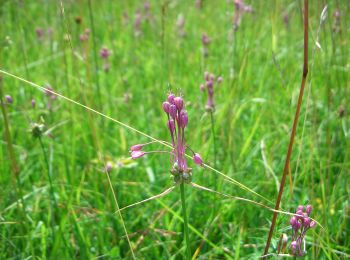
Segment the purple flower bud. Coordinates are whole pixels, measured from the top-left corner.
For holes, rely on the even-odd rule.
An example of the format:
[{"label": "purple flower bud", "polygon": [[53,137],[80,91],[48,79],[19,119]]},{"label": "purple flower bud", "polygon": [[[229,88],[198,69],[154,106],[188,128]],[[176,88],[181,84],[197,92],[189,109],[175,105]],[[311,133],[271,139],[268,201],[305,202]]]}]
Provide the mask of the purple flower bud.
[{"label": "purple flower bud", "polygon": [[302,219],[303,217],[303,211],[299,209],[296,211],[296,214],[299,216],[295,216],[299,219]]},{"label": "purple flower bud", "polygon": [[171,133],[174,133],[175,129],[175,123],[173,119],[169,119],[168,123],[168,127]]},{"label": "purple flower bud", "polygon": [[198,153],[195,153],[193,157],[193,159],[194,163],[203,167],[203,161],[201,157]]},{"label": "purple flower bud", "polygon": [[204,73],[204,77],[206,81],[209,81],[209,72],[207,71]]},{"label": "purple flower bud", "polygon": [[177,110],[176,106],[172,104],[173,105],[170,105],[169,109],[169,113],[172,118],[176,118]]},{"label": "purple flower bud", "polygon": [[9,95],[5,95],[6,102],[9,104],[12,104],[13,102],[13,98]]},{"label": "purple flower bud", "polygon": [[183,99],[180,97],[175,97],[174,99],[174,103],[176,107],[179,111],[181,111],[183,107]]},{"label": "purple flower bud", "polygon": [[203,91],[205,90],[205,88],[204,84],[201,84],[200,86],[200,90]]},{"label": "purple flower bud", "polygon": [[300,211],[298,210],[303,211],[304,210],[304,206],[303,205],[300,205],[297,207],[297,211]]},{"label": "purple flower bud", "polygon": [[111,52],[107,49],[109,48],[104,47],[100,50],[100,54],[101,58],[106,59],[109,57],[110,53]]},{"label": "purple flower bud", "polygon": [[224,79],[220,76],[221,77],[218,77],[217,81],[219,85],[223,80]]},{"label": "purple flower bud", "polygon": [[130,151],[140,151],[142,149],[143,145],[144,144],[135,144],[137,145],[133,145],[130,149]]},{"label": "purple flower bud", "polygon": [[292,241],[291,244],[292,249],[295,250],[297,249],[298,243],[297,241]]},{"label": "purple flower bud", "polygon": [[307,205],[306,207],[306,211],[307,215],[311,215],[310,214],[312,210],[312,206],[311,205]]},{"label": "purple flower bud", "polygon": [[210,80],[213,81],[215,80],[215,75],[214,74],[210,74]]},{"label": "purple flower bud", "polygon": [[305,227],[309,227],[309,226],[311,222],[310,218],[309,217],[305,217],[303,220],[303,226]]},{"label": "purple flower bud", "polygon": [[113,164],[111,162],[107,162],[105,168],[105,169],[108,173],[112,171],[113,167]]},{"label": "purple flower bud", "polygon": [[309,228],[313,228],[316,224],[316,222],[315,221],[311,221],[309,226],[311,227]]},{"label": "purple flower bud", "polygon": [[36,102],[33,98],[31,101],[31,104],[34,109],[36,105]]},{"label": "purple flower bud", "polygon": [[136,159],[141,157],[145,155],[146,153],[142,151],[132,151],[131,153],[131,157],[132,159]]},{"label": "purple flower bud", "polygon": [[186,111],[181,111],[180,114],[180,127],[184,129],[186,126],[188,122],[188,115]]},{"label": "purple flower bud", "polygon": [[290,220],[290,223],[292,227],[295,226],[296,222],[297,224],[297,219],[294,215]]},{"label": "purple flower bud", "polygon": [[174,94],[169,94],[167,100],[168,98],[168,102],[171,104],[174,104],[174,100],[175,96]]},{"label": "purple flower bud", "polygon": [[206,86],[210,88],[213,87],[213,82],[214,81],[210,80],[206,82]]},{"label": "purple flower bud", "polygon": [[164,103],[163,101],[162,107],[164,111],[164,112],[168,114],[169,113],[170,103],[166,101]]}]

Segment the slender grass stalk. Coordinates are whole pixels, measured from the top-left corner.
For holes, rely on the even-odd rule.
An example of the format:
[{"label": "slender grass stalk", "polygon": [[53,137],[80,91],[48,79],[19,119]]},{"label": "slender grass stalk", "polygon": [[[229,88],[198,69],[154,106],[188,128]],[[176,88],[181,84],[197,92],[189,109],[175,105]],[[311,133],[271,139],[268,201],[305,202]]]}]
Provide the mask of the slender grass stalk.
[{"label": "slender grass stalk", "polygon": [[102,101],[101,96],[99,80],[98,67],[97,48],[96,37],[95,33],[94,20],[93,16],[92,5],[91,0],[88,0],[89,17],[90,17],[91,28],[93,43],[94,62],[95,70],[96,81],[97,89],[97,93],[99,104],[98,103],[99,107],[100,107],[102,103],[100,102]]},{"label": "slender grass stalk", "polygon": [[[305,85],[308,72],[308,0],[304,0],[304,53],[303,70],[301,83],[296,110],[293,122],[292,130],[288,147],[284,168],[278,195],[275,206],[275,210],[278,210],[280,205],[285,184],[287,174],[289,169],[291,156],[294,140],[296,133],[300,111]],[[263,259],[266,259],[268,252],[273,233],[278,213],[279,212],[275,211],[272,220],[264,252]]]},{"label": "slender grass stalk", "polygon": [[[50,172],[51,172],[51,168],[50,167],[49,162],[44,144],[42,140],[41,136],[38,137],[44,159],[47,170],[46,170],[48,177],[50,189],[50,194],[51,198],[50,203],[52,213],[54,208],[58,211],[59,211],[59,209],[57,201],[54,195],[54,191],[53,184]],[[66,240],[62,232],[60,224],[58,224],[58,227],[60,232],[61,238],[66,248],[69,249],[67,241]],[[54,222],[55,221],[51,221],[52,228],[53,240],[55,240],[55,233]],[[72,258],[73,256],[69,250],[69,254]],[[54,217],[52,217],[53,219],[54,220]],[[53,214],[52,214],[53,216],[55,215]],[[52,203],[53,200],[53,205]]]},{"label": "slender grass stalk", "polygon": [[184,184],[183,181],[180,185],[181,200],[182,206],[182,211],[184,222],[184,234],[186,246],[186,259],[190,260],[191,258],[190,243],[189,239],[188,220],[186,211],[186,207],[185,192]]},{"label": "slender grass stalk", "polygon": [[[216,157],[217,151],[216,146],[215,129],[215,124],[214,117],[213,113],[215,112],[211,111],[210,113],[211,121],[211,128],[213,140],[213,144],[214,160],[214,168],[217,168],[217,164],[216,161],[217,163]],[[215,188],[216,186],[216,177],[215,179]]]},{"label": "slender grass stalk", "polygon": [[[41,136],[38,137],[38,138],[43,155],[45,163],[47,175],[48,177],[50,189],[50,194],[51,198],[50,203],[51,210],[53,213],[53,207],[58,208],[56,200],[54,194],[54,190],[50,173],[50,167],[46,152]],[[55,230],[53,221],[51,221],[51,225],[53,237],[53,240],[55,240]],[[52,200],[54,204],[53,206],[52,204]],[[54,217],[51,218],[54,219]]]}]

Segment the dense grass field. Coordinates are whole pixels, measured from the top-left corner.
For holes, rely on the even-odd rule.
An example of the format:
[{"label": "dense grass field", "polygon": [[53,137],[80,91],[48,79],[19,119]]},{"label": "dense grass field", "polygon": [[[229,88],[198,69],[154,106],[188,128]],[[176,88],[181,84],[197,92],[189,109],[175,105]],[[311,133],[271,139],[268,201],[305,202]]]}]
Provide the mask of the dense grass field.
[{"label": "dense grass field", "polygon": [[[60,0],[0,0],[0,96],[1,100],[0,199],[0,259],[182,259],[186,257],[182,206],[179,184],[166,194],[161,193],[174,186],[171,161],[167,153],[151,153],[134,160],[130,158],[130,146],[155,140],[171,141],[166,116],[161,107],[170,92],[183,97],[188,116],[185,132],[187,145],[202,157],[204,162],[212,167],[200,167],[188,158],[194,185],[184,184],[189,228],[189,248],[191,257],[201,259],[255,259],[263,255],[283,169],[302,76],[303,54],[303,1],[247,1],[238,18],[237,6],[230,0],[179,1],[175,0],[130,1]],[[350,191],[350,119],[349,115],[350,71],[350,2],[345,0],[331,1],[309,1],[309,71],[287,179],[281,205],[269,252],[276,259],[279,239],[285,234],[289,240],[282,257],[291,257],[292,231],[289,212],[294,213],[299,205],[313,205],[311,217],[319,223],[307,232],[305,238],[305,257],[309,259],[337,259],[350,257],[349,195]],[[200,89],[206,71],[222,77],[222,83],[214,85],[215,111],[206,110],[207,92]],[[166,144],[156,142],[144,147],[144,151],[170,151]],[[160,194],[152,200],[117,210]]]}]

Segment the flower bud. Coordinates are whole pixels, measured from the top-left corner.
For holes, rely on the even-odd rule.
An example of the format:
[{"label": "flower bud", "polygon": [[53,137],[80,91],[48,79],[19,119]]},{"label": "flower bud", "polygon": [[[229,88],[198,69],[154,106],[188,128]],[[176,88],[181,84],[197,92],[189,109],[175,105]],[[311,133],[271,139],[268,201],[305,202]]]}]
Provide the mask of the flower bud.
[{"label": "flower bud", "polygon": [[201,84],[200,86],[200,90],[203,91],[205,90],[205,88],[204,84]]},{"label": "flower bud", "polygon": [[132,151],[131,153],[131,157],[132,159],[136,159],[141,157],[145,155],[146,153],[142,151]]},{"label": "flower bud", "polygon": [[306,211],[307,215],[311,215],[310,214],[312,210],[312,206],[311,205],[307,205],[306,207]]},{"label": "flower bud", "polygon": [[106,164],[105,169],[108,173],[112,171],[113,168],[113,164],[112,163],[108,161]]},{"label": "flower bud", "polygon": [[298,210],[303,211],[304,210],[304,206],[303,205],[299,205],[297,208],[297,212]]},{"label": "flower bud", "polygon": [[292,241],[291,244],[292,249],[295,250],[296,250],[297,246],[298,246],[298,242],[296,241]]},{"label": "flower bud", "polygon": [[172,118],[176,118],[177,110],[176,106],[172,104],[173,105],[170,105],[169,109],[169,113]]},{"label": "flower bud", "polygon": [[137,145],[133,145],[130,149],[130,151],[140,151],[142,149],[143,145],[144,144],[135,144]]},{"label": "flower bud", "polygon": [[223,80],[224,79],[220,76],[221,77],[218,77],[217,81],[219,85]]},{"label": "flower bud", "polygon": [[198,153],[195,153],[193,157],[193,159],[194,163],[203,167],[203,161],[201,157]]},{"label": "flower bud", "polygon": [[316,224],[316,222],[315,221],[311,221],[310,224],[310,228],[313,228]]},{"label": "flower bud", "polygon": [[309,227],[311,222],[310,218],[309,217],[305,217],[303,220],[303,226],[305,227]]},{"label": "flower bud", "polygon": [[36,104],[36,103],[35,99],[32,99],[31,102],[32,107],[35,108]]},{"label": "flower bud", "polygon": [[290,223],[292,227],[295,226],[296,222],[297,224],[297,219],[294,215],[290,220]]},{"label": "flower bud", "polygon": [[299,209],[296,211],[296,214],[299,216],[295,216],[299,219],[302,219],[303,217],[303,211]]},{"label": "flower bud", "polygon": [[210,80],[213,81],[215,80],[215,75],[214,74],[210,74]]},{"label": "flower bud", "polygon": [[180,127],[184,129],[186,126],[188,122],[188,115],[186,111],[181,111],[180,114]]},{"label": "flower bud", "polygon": [[204,73],[204,77],[206,81],[209,81],[209,72],[207,71]]},{"label": "flower bud", "polygon": [[168,122],[168,127],[171,133],[174,133],[175,129],[175,123],[173,119],[170,119]]},{"label": "flower bud", "polygon": [[164,103],[163,101],[162,107],[164,111],[164,112],[168,114],[169,112],[170,103],[166,101]]},{"label": "flower bud", "polygon": [[213,82],[214,81],[210,80],[206,82],[206,86],[210,88],[213,87]]},{"label": "flower bud", "polygon": [[9,104],[12,104],[13,102],[13,98],[9,95],[5,95],[6,102]]},{"label": "flower bud", "polygon": [[171,104],[173,104],[175,96],[174,94],[169,94],[167,100],[168,98],[168,102]]},{"label": "flower bud", "polygon": [[183,107],[183,99],[180,97],[175,97],[174,99],[174,103],[176,107],[179,111],[181,111]]}]

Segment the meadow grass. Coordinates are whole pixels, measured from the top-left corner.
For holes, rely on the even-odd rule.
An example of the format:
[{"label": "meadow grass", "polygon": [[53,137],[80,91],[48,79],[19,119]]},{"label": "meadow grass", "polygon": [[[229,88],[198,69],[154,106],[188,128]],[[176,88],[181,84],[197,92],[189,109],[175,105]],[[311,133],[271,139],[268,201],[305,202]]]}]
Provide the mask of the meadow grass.
[{"label": "meadow grass", "polygon": [[[69,1],[9,1],[0,1],[0,69],[43,87],[50,84],[55,92],[81,104],[59,97],[52,101],[52,109],[47,108],[49,97],[33,85],[0,71],[2,95],[12,95],[14,102],[5,105],[14,156],[9,152],[6,125],[2,112],[0,128],[2,134],[0,154],[0,259],[40,258],[45,259],[89,258],[131,259],[134,253],[136,259],[182,258],[186,255],[180,193],[178,188],[163,197],[119,211],[119,209],[161,193],[173,185],[170,172],[169,155],[150,155],[135,161],[128,158],[130,145],[151,141],[149,136],[158,140],[170,140],[161,104],[170,90],[185,97],[189,121],[186,131],[187,144],[220,173],[207,168],[193,167],[193,182],[219,193],[186,185],[185,193],[189,228],[190,252],[201,259],[218,258],[222,259],[259,258],[263,253],[272,215],[271,210],[249,202],[231,198],[240,197],[273,208],[282,171],[299,90],[303,56],[303,42],[302,1],[249,1],[255,12],[244,14],[237,32],[232,27],[234,7],[231,1],[204,1],[202,9],[195,8],[194,1],[150,1],[149,17],[145,20],[144,1],[95,1],[91,0]],[[314,208],[312,216],[322,225],[310,230],[306,236],[307,258],[334,259],[350,256],[349,222],[350,122],[348,113],[349,95],[349,5],[344,1],[309,1],[309,73],[290,165],[292,182],[287,178],[281,205],[282,211],[293,212],[299,204],[312,204]],[[214,130],[211,123],[211,114],[205,111],[206,95],[199,89],[205,70],[223,76],[223,82],[215,90]],[[276,253],[279,238],[284,232],[290,237],[289,215],[279,213],[269,252]],[[104,70],[99,51],[104,46],[110,50],[108,74]],[[47,132],[39,140],[32,135],[33,123],[45,124]],[[178,14],[184,14],[186,38],[179,37],[176,26]],[[207,57],[203,58],[201,39],[203,32],[211,38]],[[135,36],[135,15],[138,10],[143,14],[139,36]],[[341,12],[339,30],[334,30],[335,19],[333,15],[337,8]],[[82,43],[79,38],[86,28],[90,29],[89,39]],[[326,19],[320,27],[320,14],[328,6]],[[37,39],[36,28],[44,30],[43,39]],[[106,162],[111,162],[114,168],[107,173]],[[287,27],[283,19],[287,11],[289,19]],[[32,109],[31,98],[36,100],[36,107]],[[154,147],[163,148],[163,143],[154,143]],[[109,117],[102,116],[87,108],[91,108]],[[19,173],[15,176],[14,158]]]}]

